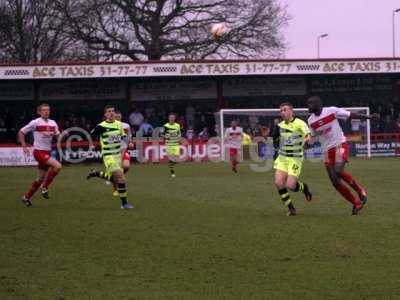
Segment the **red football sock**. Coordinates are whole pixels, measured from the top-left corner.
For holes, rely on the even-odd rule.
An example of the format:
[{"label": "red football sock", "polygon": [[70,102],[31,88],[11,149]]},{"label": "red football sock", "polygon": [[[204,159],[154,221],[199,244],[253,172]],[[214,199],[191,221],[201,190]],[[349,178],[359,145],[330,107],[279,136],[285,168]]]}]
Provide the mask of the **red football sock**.
[{"label": "red football sock", "polygon": [[26,198],[29,199],[31,198],[40,186],[42,182],[37,180],[33,181],[28,191],[25,195]]},{"label": "red football sock", "polygon": [[236,167],[238,163],[236,159],[231,159],[231,163],[232,169],[233,172],[237,173],[237,167]]},{"label": "red football sock", "polygon": [[365,192],[364,188],[355,181],[352,175],[348,172],[343,171],[340,175],[343,180],[347,183],[360,195],[364,195],[365,193]]},{"label": "red football sock", "polygon": [[231,162],[232,168],[236,170],[237,164],[238,166],[238,161],[235,159],[234,158]]},{"label": "red football sock", "polygon": [[47,189],[48,187],[56,176],[57,176],[58,172],[58,171],[56,172],[51,169],[52,170],[49,170],[42,186]]},{"label": "red football sock", "polygon": [[340,181],[338,186],[336,188],[339,193],[348,201],[354,205],[357,206],[361,205],[361,203],[359,199],[353,195],[353,194],[349,188],[345,185],[343,181]]}]

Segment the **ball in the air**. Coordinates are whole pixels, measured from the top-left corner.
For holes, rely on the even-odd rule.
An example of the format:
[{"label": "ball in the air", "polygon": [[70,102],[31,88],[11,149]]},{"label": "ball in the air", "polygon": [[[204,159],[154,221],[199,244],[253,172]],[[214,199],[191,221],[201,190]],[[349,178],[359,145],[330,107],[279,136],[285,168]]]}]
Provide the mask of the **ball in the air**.
[{"label": "ball in the air", "polygon": [[224,35],[229,31],[229,28],[225,25],[227,24],[221,23],[217,23],[219,24],[214,24],[211,29],[211,32],[214,38],[220,38]]}]

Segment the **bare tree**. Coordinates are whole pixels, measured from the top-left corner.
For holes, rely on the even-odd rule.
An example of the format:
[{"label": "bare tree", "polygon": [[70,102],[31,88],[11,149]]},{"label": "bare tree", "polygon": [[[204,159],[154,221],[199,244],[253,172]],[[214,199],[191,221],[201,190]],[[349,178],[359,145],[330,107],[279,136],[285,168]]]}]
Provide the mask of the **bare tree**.
[{"label": "bare tree", "polygon": [[[281,56],[286,48],[281,31],[282,27],[286,25],[288,18],[286,7],[279,4],[277,0],[129,0],[55,0],[60,16],[65,19],[66,24],[64,28],[69,35],[88,44],[89,48],[109,56],[126,56],[134,60],[148,59],[152,60],[185,58],[192,59],[217,58],[217,57],[228,58],[239,57],[244,58],[277,57]],[[210,27],[217,22],[225,22],[231,30],[222,39],[214,40],[210,34]]]},{"label": "bare tree", "polygon": [[77,42],[70,36],[64,35],[62,29],[64,25],[62,19],[55,15],[56,13],[52,0],[0,0],[0,61],[25,63],[34,62],[44,62],[53,61],[61,59],[85,58],[86,50],[81,47],[77,47]]}]

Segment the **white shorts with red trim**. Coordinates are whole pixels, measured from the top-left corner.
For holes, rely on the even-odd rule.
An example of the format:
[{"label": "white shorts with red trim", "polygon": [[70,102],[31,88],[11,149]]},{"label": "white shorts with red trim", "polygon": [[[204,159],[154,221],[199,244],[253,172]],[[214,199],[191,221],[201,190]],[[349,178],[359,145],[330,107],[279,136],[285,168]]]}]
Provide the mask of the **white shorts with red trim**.
[{"label": "white shorts with red trim", "polygon": [[335,165],[336,163],[347,162],[348,162],[349,158],[349,147],[348,143],[343,143],[341,144],[328,150],[325,154],[325,164],[331,166]]}]

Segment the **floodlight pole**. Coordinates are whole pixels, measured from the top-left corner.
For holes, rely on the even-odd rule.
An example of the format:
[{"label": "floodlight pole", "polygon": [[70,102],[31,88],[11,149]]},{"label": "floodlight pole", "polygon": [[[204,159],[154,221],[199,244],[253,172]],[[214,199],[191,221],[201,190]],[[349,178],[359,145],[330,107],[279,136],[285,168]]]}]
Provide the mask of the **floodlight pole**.
[{"label": "floodlight pole", "polygon": [[396,36],[395,19],[396,13],[400,12],[400,7],[392,12],[392,43],[393,53],[393,57],[396,57]]},{"label": "floodlight pole", "polygon": [[327,37],[329,35],[326,33],[324,34],[322,34],[317,37],[317,57],[319,60],[320,56],[320,39]]}]

